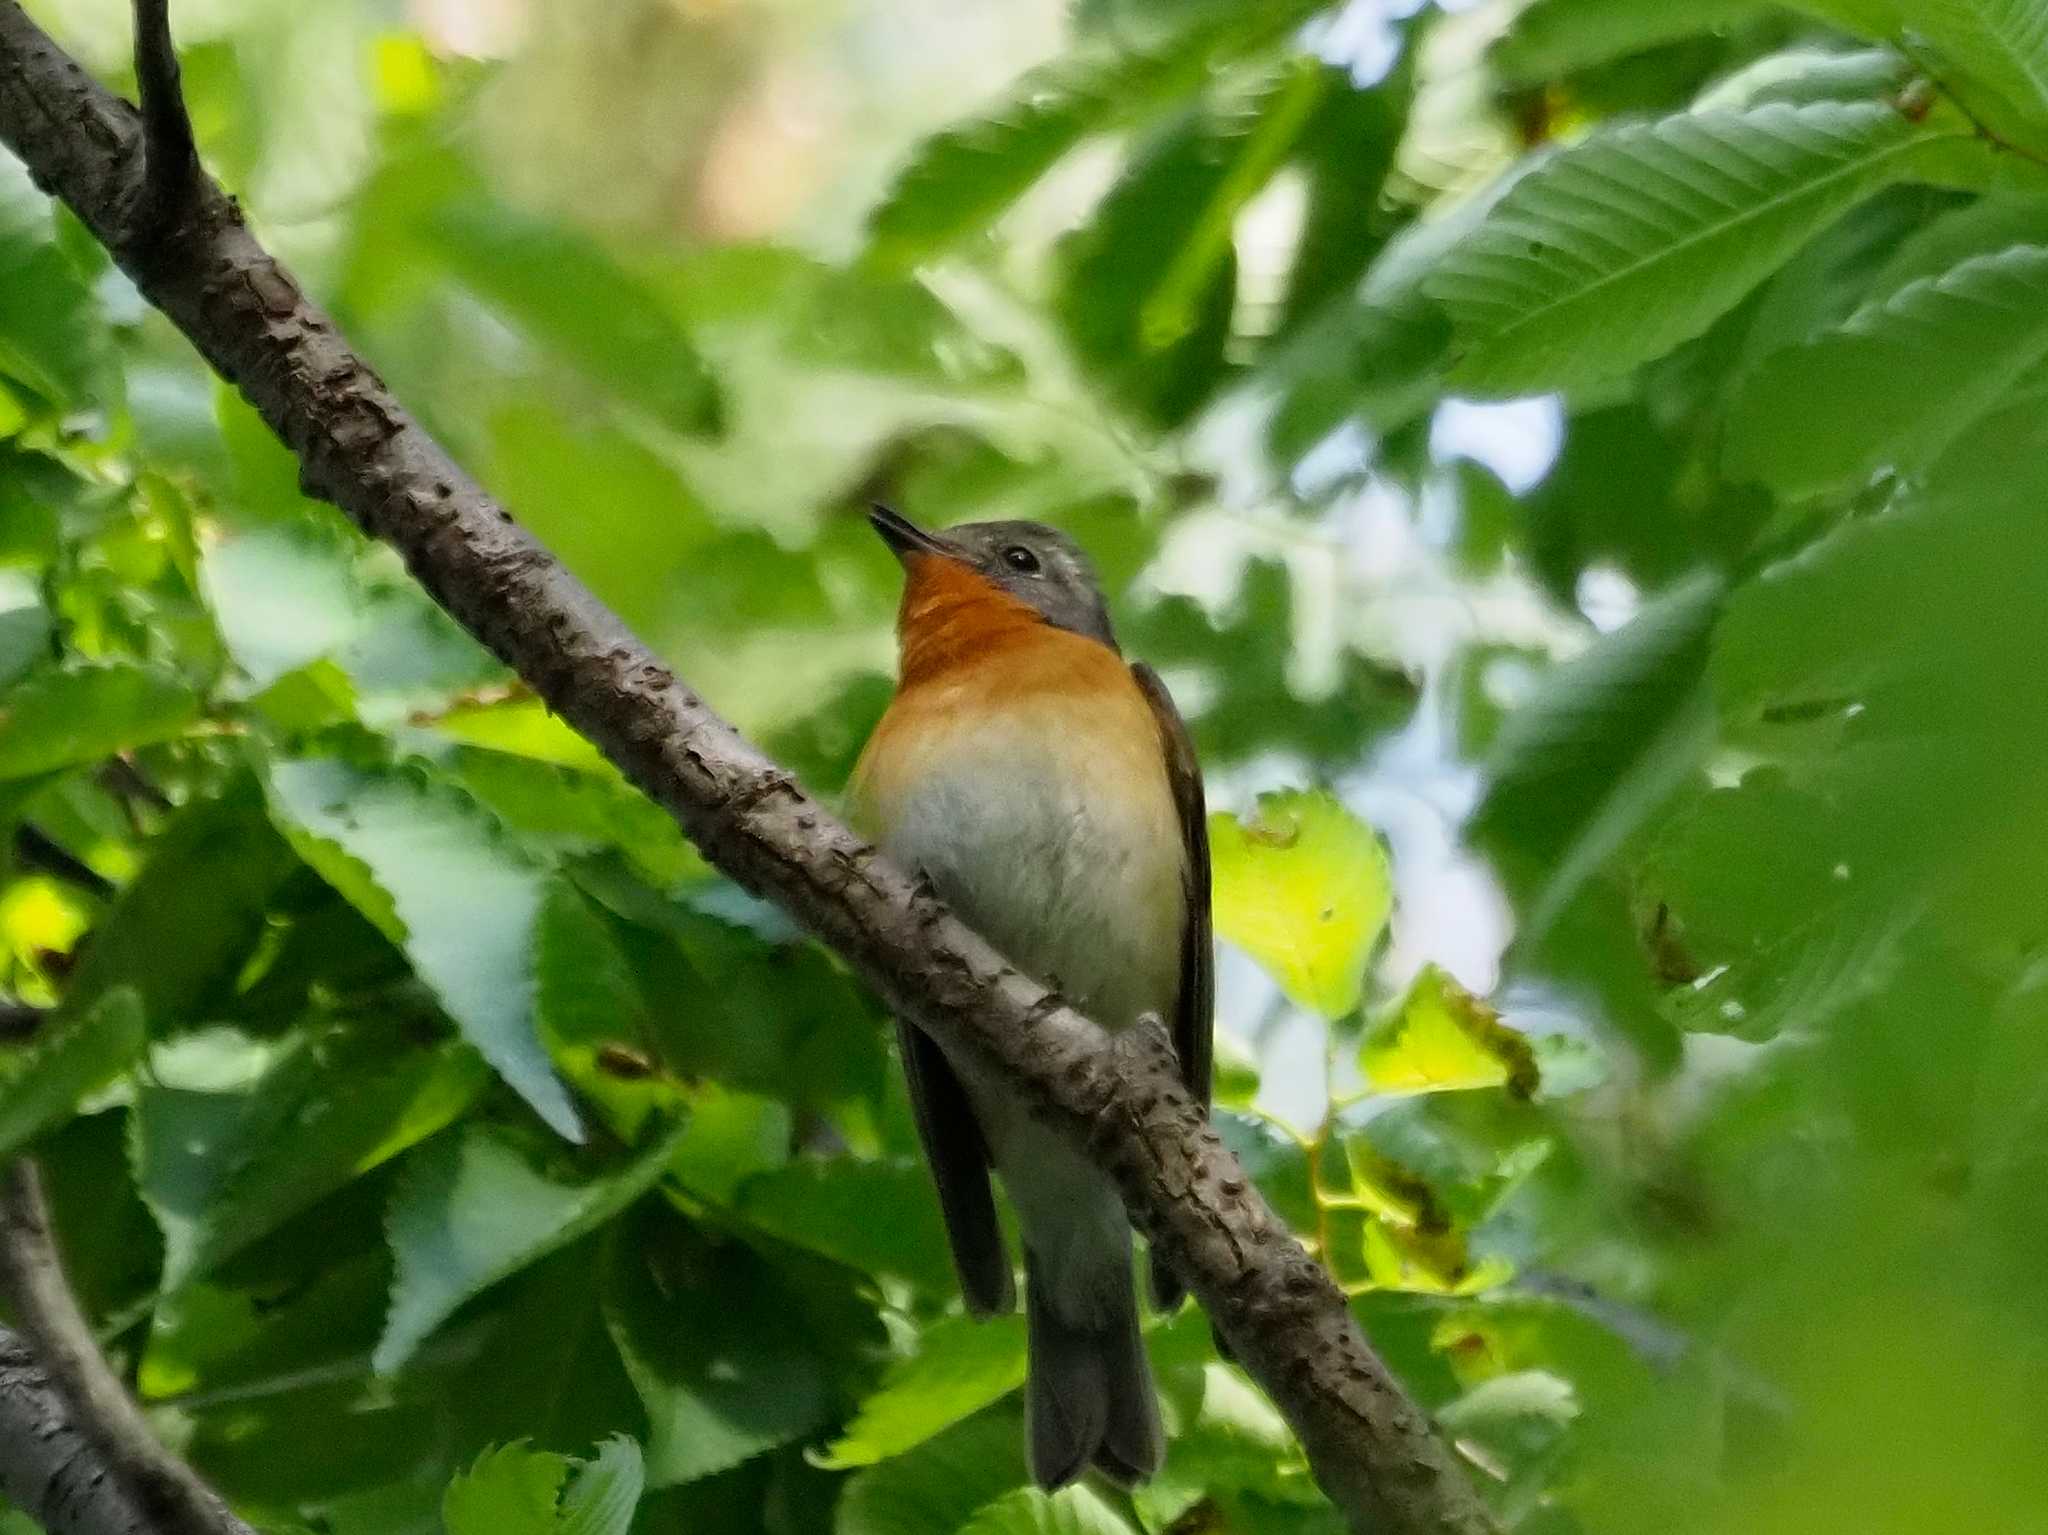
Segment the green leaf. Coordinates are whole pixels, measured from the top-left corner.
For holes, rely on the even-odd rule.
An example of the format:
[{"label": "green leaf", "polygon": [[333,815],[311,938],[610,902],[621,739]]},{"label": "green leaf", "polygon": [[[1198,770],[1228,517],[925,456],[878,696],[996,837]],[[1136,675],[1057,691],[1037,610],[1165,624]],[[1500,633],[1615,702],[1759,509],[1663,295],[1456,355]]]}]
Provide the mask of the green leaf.
[{"label": "green leaf", "polygon": [[904,1279],[932,1293],[949,1293],[956,1283],[927,1169],[908,1159],[881,1162],[842,1157],[829,1160],[806,1160],[747,1179],[739,1188],[736,1211],[753,1226],[782,1240],[871,1274]]},{"label": "green leaf", "polygon": [[1262,795],[1249,822],[1221,812],[1210,817],[1215,919],[1218,933],[1245,951],[1273,975],[1292,1000],[1335,1020],[1358,1006],[1367,962],[1391,912],[1393,894],[1389,864],[1375,833],[1326,792],[1290,792]]},{"label": "green leaf", "polygon": [[1021,1488],[982,1508],[962,1529],[959,1535],[1133,1535],[1132,1527],[1092,1487],[1071,1486],[1049,1495],[1036,1488]]},{"label": "green leaf", "polygon": [[999,1400],[1022,1385],[1025,1377],[1025,1342],[1022,1316],[1010,1316],[981,1321],[962,1316],[947,1317],[921,1332],[916,1352],[892,1366],[877,1389],[863,1401],[855,1418],[817,1462],[828,1469],[843,1470],[876,1463],[897,1456]]},{"label": "green leaf", "polygon": [[110,662],[41,669],[22,679],[0,699],[0,779],[23,778],[99,762],[118,753],[177,737],[199,716],[199,698],[188,684],[168,672],[140,664]]},{"label": "green leaf", "polygon": [[104,326],[89,286],[57,243],[49,200],[34,187],[22,162],[10,155],[0,160],[0,373],[21,382],[60,410],[89,404],[108,348]]},{"label": "green leaf", "polygon": [[1464,989],[1439,966],[1426,965],[1403,997],[1368,1029],[1360,1045],[1359,1065],[1372,1089],[1386,1093],[1425,1093],[1502,1086],[1519,1098],[1533,1097],[1540,1083],[1536,1058],[1526,1037],[1502,1023],[1496,1010]]},{"label": "green leaf", "polygon": [[830,1389],[823,1361],[806,1336],[803,1303],[760,1254],[737,1242],[714,1243],[703,1234],[657,1212],[616,1234],[608,1257],[604,1302],[606,1322],[652,1426],[646,1473],[652,1486],[672,1486],[708,1477],[809,1432],[827,1419]]},{"label": "green leaf", "polygon": [[41,657],[49,654],[50,616],[35,578],[26,571],[0,567],[0,691]]},{"label": "green leaf", "polygon": [[326,758],[272,764],[268,782],[274,813],[304,858],[402,949],[465,1037],[550,1126],[570,1141],[582,1138],[580,1121],[541,1044],[534,1015],[532,950],[547,879],[465,795],[415,772],[360,770]]},{"label": "green leaf", "polygon": [[1709,640],[1727,589],[1723,577],[1708,571],[1684,581],[1642,610],[1633,621],[1544,677],[1535,695],[1506,718],[1488,766],[1488,789],[1471,826],[1472,839],[1494,856],[1524,912],[1517,942],[1533,946],[1582,884],[1698,769],[1714,739],[1714,711],[1706,679]]},{"label": "green leaf", "polygon": [[372,1360],[380,1374],[399,1369],[434,1329],[466,1302],[499,1281],[609,1222],[655,1184],[674,1152],[681,1133],[675,1130],[624,1165],[575,1184],[539,1173],[513,1145],[489,1131],[475,1126],[443,1135],[411,1154],[391,1196],[387,1228],[395,1262],[390,1313]]},{"label": "green leaf", "polygon": [[628,1535],[645,1483],[644,1463],[638,1443],[623,1435],[615,1435],[599,1446],[597,1457],[580,1463],[562,1506],[562,1516],[555,1535]]},{"label": "green leaf", "polygon": [[1504,83],[1514,86],[1541,85],[1572,73],[1663,44],[1729,28],[1764,12],[1765,0],[1695,0],[1683,5],[1644,4],[1641,0],[1536,0],[1517,15],[1511,27],[1490,52],[1489,61]]},{"label": "green leaf", "polygon": [[682,433],[716,432],[723,423],[723,403],[714,379],[691,338],[655,290],[639,282],[593,242],[559,225],[519,215],[500,205],[472,204],[440,209],[427,224],[428,241],[458,276],[532,335],[633,409],[649,412],[664,425]]},{"label": "green leaf", "polygon": [[0,1044],[0,1164],[47,1128],[72,1115],[80,1100],[121,1073],[141,1054],[145,1037],[142,1011],[133,992],[118,989],[103,996],[91,1010],[45,1018],[34,1037],[21,1044]]},{"label": "green leaf", "polygon": [[224,1261],[329,1195],[449,1125],[478,1097],[488,1077],[480,1060],[466,1048],[450,1046],[388,1058],[388,1043],[379,1040],[314,1042],[272,1068],[258,1083],[230,1144],[215,1148],[216,1184],[191,1222],[167,1231],[162,1288],[173,1290]]},{"label": "green leaf", "polygon": [[1318,9],[1321,0],[1251,0],[1228,15],[1208,17],[1142,49],[1129,52],[1081,51],[1034,69],[1019,81],[1008,103],[989,116],[944,131],[922,144],[870,218],[868,259],[893,268],[915,264],[984,229],[1031,185],[1086,137],[1138,121],[1174,102],[1224,60],[1269,44]]},{"label": "green leaf", "polygon": [[1861,480],[1883,465],[1905,470],[1921,469],[2048,357],[2048,246],[2021,246],[1965,261],[1940,276],[1915,281],[1815,341],[1772,354],[1750,379],[1729,414],[1726,449],[1728,473],[1762,479],[1783,495],[1796,497]]},{"label": "green leaf", "polygon": [[409,578],[393,567],[390,556],[321,512],[281,516],[207,545],[201,565],[202,586],[228,651],[253,688],[262,690],[317,662],[329,662],[352,684],[359,713],[372,724],[397,724],[422,708],[438,710],[449,696],[500,679],[503,669]]},{"label": "green leaf", "polygon": [[511,1444],[483,1453],[469,1470],[451,1481],[445,1494],[442,1512],[446,1535],[555,1535],[557,1499],[570,1468],[567,1457],[533,1450],[522,1444]]},{"label": "green leaf", "polygon": [[1110,391],[1159,428],[1180,426],[1220,383],[1237,288],[1237,261],[1230,241],[1206,239],[1201,231],[1215,209],[1227,209],[1246,124],[1196,114],[1171,125],[1142,148],[1086,226],[1063,241],[1056,313],[1075,352]]},{"label": "green leaf", "polygon": [[833,1522],[835,1535],[956,1535],[977,1510],[1025,1480],[1022,1429],[1014,1412],[990,1411],[971,1419],[904,1454],[858,1472],[847,1483]]},{"label": "green leaf", "polygon": [[1534,167],[1445,259],[1426,289],[1450,314],[1458,332],[1457,385],[1495,395],[1573,388],[1615,376],[1697,335],[1819,231],[1879,187],[1913,172],[1914,157],[1945,140],[1922,132],[1888,105],[1823,103],[1680,116],[1602,133]]},{"label": "green leaf", "polygon": [[93,930],[67,991],[68,1007],[86,1006],[120,985],[135,989],[153,1033],[160,1035],[194,1025],[225,998],[264,930],[266,913],[279,888],[300,865],[265,816],[253,782],[240,776],[209,798],[187,806],[147,848],[145,864]]},{"label": "green leaf", "polygon": [[1900,15],[1913,32],[1931,42],[1967,74],[1993,88],[2035,124],[2048,128],[2048,5],[2041,0],[1901,0]]}]

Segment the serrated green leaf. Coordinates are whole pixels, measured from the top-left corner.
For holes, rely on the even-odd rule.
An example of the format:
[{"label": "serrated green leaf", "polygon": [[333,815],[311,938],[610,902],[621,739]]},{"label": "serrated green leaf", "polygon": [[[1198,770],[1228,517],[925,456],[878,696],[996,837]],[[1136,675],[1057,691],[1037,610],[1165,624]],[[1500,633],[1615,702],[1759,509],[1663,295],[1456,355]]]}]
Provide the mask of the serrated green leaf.
[{"label": "serrated green leaf", "polygon": [[1219,934],[1244,950],[1269,971],[1293,1000],[1334,1020],[1352,1011],[1362,993],[1366,964],[1391,912],[1393,896],[1390,867],[1375,832],[1326,792],[1291,792],[1263,795],[1249,821],[1222,812],[1210,817],[1215,923]]},{"label": "serrated green leaf", "polygon": [[281,826],[309,862],[403,950],[469,1042],[552,1128],[569,1140],[581,1139],[581,1123],[539,1039],[534,1013],[531,951],[548,878],[461,792],[414,772],[360,770],[326,758],[279,762],[269,769],[270,799]]},{"label": "serrated green leaf", "polygon": [[578,1463],[573,1482],[564,1498],[556,1535],[628,1535],[645,1483],[643,1458],[637,1441],[619,1434],[599,1445],[597,1457]]},{"label": "serrated green leaf", "polygon": [[479,1126],[444,1134],[411,1154],[392,1193],[387,1223],[395,1264],[390,1311],[372,1362],[382,1374],[399,1369],[433,1330],[470,1299],[497,1282],[604,1225],[654,1185],[674,1153],[681,1131],[674,1130],[626,1164],[579,1184],[540,1174],[513,1145]]},{"label": "serrated green leaf", "polygon": [[816,1462],[829,1469],[842,1470],[873,1464],[899,1455],[1006,1396],[1023,1384],[1025,1376],[1025,1342],[1022,1316],[1013,1315],[981,1321],[963,1316],[947,1317],[922,1331],[916,1353],[894,1364],[875,1391],[863,1401],[855,1418]]},{"label": "serrated green leaf", "polygon": [[167,1232],[162,1288],[173,1289],[204,1273],[332,1193],[449,1125],[478,1097],[488,1078],[485,1066],[463,1046],[410,1052],[394,1061],[363,1060],[335,1045],[336,1060],[323,1059],[317,1043],[272,1068],[257,1085],[230,1144],[218,1148],[213,1160],[219,1180],[192,1223]]},{"label": "serrated green leaf", "polygon": [[1432,964],[1425,966],[1404,995],[1368,1029],[1360,1045],[1359,1065],[1372,1089],[1386,1093],[1423,1093],[1503,1086],[1519,1098],[1533,1097],[1540,1083],[1537,1062],[1528,1038],[1503,1024],[1492,1007],[1463,988],[1444,969]]},{"label": "serrated green leaf", "polygon": [[980,1509],[962,1529],[959,1535],[1133,1535],[1132,1526],[1089,1486],[1070,1486],[1050,1495],[1036,1488],[1021,1488]]},{"label": "serrated green leaf", "polygon": [[1469,830],[1474,841],[1492,854],[1524,911],[1518,942],[1533,945],[1581,886],[1700,765],[1714,738],[1714,711],[1706,679],[1709,640],[1727,589],[1723,577],[1706,571],[1659,597],[1627,625],[1544,677],[1534,696],[1506,717],[1488,767],[1488,789]]},{"label": "serrated green leaf", "polygon": [[334,522],[324,511],[299,516],[287,511],[206,546],[201,563],[201,585],[230,655],[253,689],[265,690],[321,662],[334,667],[350,682],[360,714],[373,724],[395,725],[422,709],[438,710],[451,695],[501,679],[504,670],[414,583],[393,570],[387,553]]},{"label": "serrated green leaf", "polygon": [[806,1335],[802,1303],[758,1253],[736,1242],[717,1243],[675,1221],[649,1219],[615,1236],[608,1255],[604,1299],[605,1320],[653,1429],[647,1453],[647,1480],[657,1488],[687,1483],[722,1471],[810,1432],[827,1419],[830,1393],[824,1363]]},{"label": "serrated green leaf", "polygon": [[16,1044],[0,1044],[0,1164],[43,1131],[74,1113],[80,1100],[121,1073],[140,1055],[145,1038],[142,1010],[134,993],[124,989],[107,993],[90,1010],[46,1018],[32,1039]]},{"label": "serrated green leaf", "polygon": [[1772,354],[1746,384],[1729,414],[1726,449],[1729,474],[1760,479],[1785,496],[1800,496],[1860,481],[1882,465],[1911,471],[1930,462],[1974,421],[2002,402],[2014,385],[2048,359],[2048,246],[2020,246],[1965,261],[1943,275],[1913,282],[1814,341]]},{"label": "serrated green leaf", "polygon": [[190,685],[167,671],[135,663],[107,663],[44,668],[21,679],[0,700],[0,780],[23,778],[99,762],[120,752],[174,738],[199,716],[199,698]]},{"label": "serrated green leaf", "polygon": [[1446,258],[1426,289],[1451,315],[1459,336],[1453,382],[1492,395],[1580,387],[1613,377],[1699,334],[1817,232],[1878,188],[1911,173],[1915,157],[1947,140],[1922,131],[1888,105],[1822,103],[1679,116],[1604,132],[1535,166]]},{"label": "serrated green leaf", "polygon": [[849,1479],[834,1516],[834,1535],[956,1535],[976,1511],[1025,1480],[1022,1429],[1014,1413],[990,1410],[901,1455],[860,1471]]},{"label": "serrated green leaf", "polygon": [[569,1471],[569,1460],[561,1455],[536,1451],[523,1444],[511,1444],[483,1453],[468,1471],[451,1480],[444,1497],[442,1514],[446,1535],[556,1535],[557,1498]]}]

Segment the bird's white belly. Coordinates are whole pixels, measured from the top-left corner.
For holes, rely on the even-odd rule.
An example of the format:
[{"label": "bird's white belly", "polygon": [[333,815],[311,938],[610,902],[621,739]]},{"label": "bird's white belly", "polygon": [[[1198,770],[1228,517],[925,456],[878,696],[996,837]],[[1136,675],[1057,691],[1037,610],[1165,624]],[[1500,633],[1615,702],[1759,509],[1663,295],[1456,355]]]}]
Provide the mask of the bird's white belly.
[{"label": "bird's white belly", "polygon": [[[927,874],[942,897],[1010,960],[1110,1030],[1122,1029],[1150,1010],[1170,1019],[1178,995],[1184,902],[1182,833],[1161,768],[1156,786],[1127,770],[1131,753],[1089,752],[1073,739],[1053,740],[1045,730],[984,727],[970,741],[943,751],[885,811],[884,847],[898,862]],[[1045,1281],[1071,1316],[1110,1315],[1127,1300],[1129,1231],[1119,1197],[1104,1175],[1031,1117],[1004,1083],[981,1080],[969,1062],[955,1062]]]},{"label": "bird's white belly", "polygon": [[1181,838],[1169,804],[1148,803],[1156,797],[1088,772],[1089,754],[1047,739],[1044,733],[983,730],[973,746],[946,752],[890,810],[884,847],[897,861],[927,874],[942,897],[1027,974],[1056,989],[1106,1028],[1119,1029],[1147,1010],[1170,1014],[1177,995],[1183,902]]}]

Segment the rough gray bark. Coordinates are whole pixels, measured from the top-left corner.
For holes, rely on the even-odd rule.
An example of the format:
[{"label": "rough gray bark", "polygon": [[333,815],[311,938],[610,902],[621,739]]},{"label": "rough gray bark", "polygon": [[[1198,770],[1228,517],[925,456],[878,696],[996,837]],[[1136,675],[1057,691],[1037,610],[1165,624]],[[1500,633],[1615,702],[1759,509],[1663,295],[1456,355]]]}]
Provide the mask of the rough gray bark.
[{"label": "rough gray bark", "polygon": [[11,1505],[30,1512],[50,1535],[150,1535],[152,1526],[139,1507],[111,1475],[104,1457],[77,1427],[74,1414],[20,1337],[0,1326],[0,1492]]},{"label": "rough gray bark", "polygon": [[446,456],[246,229],[231,201],[202,176],[180,208],[131,219],[156,198],[144,193],[142,123],[136,111],[92,81],[9,0],[0,0],[0,137],[102,240],[141,290],[244,395],[299,458],[305,490],[339,506],[366,532],[395,546],[432,596],[678,821],[711,862],[831,945],[895,1011],[1004,1076],[1034,1109],[1115,1175],[1134,1220],[1199,1297],[1222,1337],[1295,1428],[1320,1483],[1356,1531],[1383,1535],[1481,1535],[1494,1523],[1430,1422],[1371,1351],[1332,1280],[1286,1231],[1180,1083],[1163,1028],[1131,1030],[1113,1047],[1100,1030],[1009,965],[922,888],[807,797],[792,779],[725,723]]},{"label": "rough gray bark", "polygon": [[0,1328],[0,1489],[54,1535],[255,1535],[186,1465],[162,1446],[105,1362],[64,1278],[36,1165],[24,1157],[0,1172],[0,1288],[33,1348]]}]

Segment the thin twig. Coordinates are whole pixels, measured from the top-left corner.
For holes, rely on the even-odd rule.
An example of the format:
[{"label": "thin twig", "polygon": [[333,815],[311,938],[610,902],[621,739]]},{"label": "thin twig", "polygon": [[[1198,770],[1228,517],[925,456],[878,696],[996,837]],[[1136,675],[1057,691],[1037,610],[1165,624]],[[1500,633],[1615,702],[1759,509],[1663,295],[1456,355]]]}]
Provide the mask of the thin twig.
[{"label": "thin twig", "polygon": [[23,1157],[0,1175],[0,1287],[56,1397],[70,1408],[69,1422],[97,1453],[128,1499],[148,1516],[150,1535],[254,1535],[198,1477],[155,1439],[141,1413],[107,1365],[65,1279],[38,1170],[32,1160]]},{"label": "thin twig", "polygon": [[104,899],[116,894],[117,886],[33,824],[24,822],[17,827],[13,842],[14,859],[23,868],[40,873]]},{"label": "thin twig", "polygon": [[201,181],[195,139],[182,89],[181,74],[168,19],[168,0],[135,0],[134,56],[144,133],[143,178],[131,237],[140,245],[170,229],[197,202]]}]

